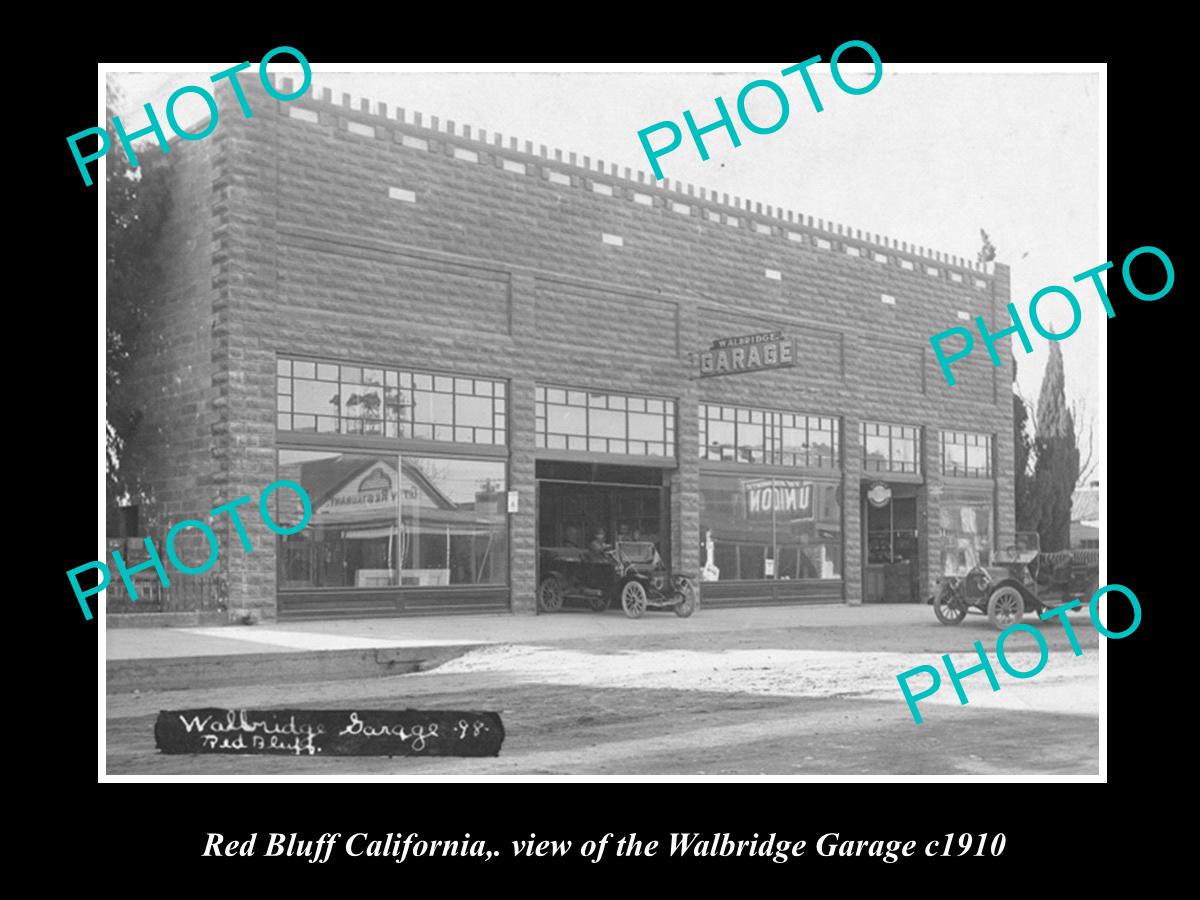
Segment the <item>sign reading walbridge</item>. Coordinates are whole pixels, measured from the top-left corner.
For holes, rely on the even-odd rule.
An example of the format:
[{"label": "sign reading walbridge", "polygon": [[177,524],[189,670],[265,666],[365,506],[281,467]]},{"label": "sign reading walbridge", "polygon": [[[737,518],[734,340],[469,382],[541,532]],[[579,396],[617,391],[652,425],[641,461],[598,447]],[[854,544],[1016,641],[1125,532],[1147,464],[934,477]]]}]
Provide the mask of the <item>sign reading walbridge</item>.
[{"label": "sign reading walbridge", "polygon": [[710,349],[700,354],[700,377],[796,366],[793,340],[785,337],[780,330],[756,334],[718,339],[713,342]]},{"label": "sign reading walbridge", "polygon": [[155,725],[155,742],[159,751],[170,754],[224,753],[347,756],[383,755],[390,756],[498,756],[506,732],[497,712],[386,710],[336,711],[286,709],[263,711],[208,708],[187,710],[161,711]]}]

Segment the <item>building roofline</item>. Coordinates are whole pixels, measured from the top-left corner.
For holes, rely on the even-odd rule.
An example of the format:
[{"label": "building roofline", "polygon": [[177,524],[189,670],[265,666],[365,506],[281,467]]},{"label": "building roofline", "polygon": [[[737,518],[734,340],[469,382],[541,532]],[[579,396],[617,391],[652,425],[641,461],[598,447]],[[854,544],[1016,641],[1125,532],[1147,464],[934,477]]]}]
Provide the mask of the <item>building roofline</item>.
[{"label": "building roofline", "polygon": [[[927,266],[959,273],[964,284],[987,290],[1003,263],[988,264],[857,229],[776,206],[707,189],[667,178],[657,183],[640,170],[623,167],[584,155],[523,141],[493,131],[490,142],[486,130],[399,107],[389,110],[388,104],[344,93],[336,100],[331,89],[317,85],[314,80],[306,94],[291,101],[278,101],[284,115],[291,106],[332,112],[351,121],[391,128],[418,138],[452,139],[457,147],[506,156],[513,160],[541,166],[548,163],[577,177],[619,184],[629,190],[661,197],[667,202],[684,202],[740,219],[780,229],[779,236],[790,238],[789,225],[830,241],[848,243],[869,252],[860,258],[869,259],[873,252],[911,261],[913,271],[928,273]],[[271,75],[270,80],[284,94],[295,90],[293,78]]]}]

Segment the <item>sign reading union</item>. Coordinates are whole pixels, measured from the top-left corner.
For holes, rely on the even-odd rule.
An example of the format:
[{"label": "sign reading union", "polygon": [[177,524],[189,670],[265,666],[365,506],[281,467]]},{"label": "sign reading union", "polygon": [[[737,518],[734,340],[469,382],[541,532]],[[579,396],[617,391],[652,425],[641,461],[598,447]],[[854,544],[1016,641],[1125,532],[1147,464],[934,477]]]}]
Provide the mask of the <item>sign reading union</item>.
[{"label": "sign reading union", "polygon": [[794,521],[813,518],[812,493],[812,484],[808,482],[778,479],[762,479],[743,482],[748,519],[767,518],[777,515]]},{"label": "sign reading union", "polygon": [[751,335],[723,338],[713,341],[710,349],[700,354],[700,377],[726,374],[732,374],[769,369],[795,366],[794,342],[778,330]]}]

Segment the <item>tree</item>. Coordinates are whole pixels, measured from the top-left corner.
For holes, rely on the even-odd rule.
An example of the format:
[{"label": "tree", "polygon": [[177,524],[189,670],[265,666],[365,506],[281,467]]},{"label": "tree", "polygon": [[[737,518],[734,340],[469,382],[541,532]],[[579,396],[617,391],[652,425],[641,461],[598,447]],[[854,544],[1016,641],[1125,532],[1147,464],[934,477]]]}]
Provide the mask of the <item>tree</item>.
[{"label": "tree", "polygon": [[1048,350],[1050,354],[1038,399],[1034,447],[1036,454],[1033,482],[1031,518],[1040,536],[1042,551],[1058,551],[1069,547],[1072,494],[1079,476],[1080,455],[1076,440],[1074,419],[1065,397],[1063,362],[1059,345],[1053,342]]},{"label": "tree", "polygon": [[[1036,513],[1032,498],[1033,480],[1031,476],[1031,458],[1033,454],[1033,447],[1028,428],[1029,413],[1025,402],[1019,393],[1014,390],[1013,397],[1014,441],[1014,488],[1016,531],[1037,531]],[[1014,358],[1014,385],[1016,363]]]},{"label": "tree", "polygon": [[1098,472],[1098,453],[1096,445],[1094,418],[1086,398],[1080,397],[1071,402],[1070,409],[1073,421],[1078,431],[1077,440],[1080,456],[1080,465],[1076,486],[1076,490],[1087,488]]},{"label": "tree", "polygon": [[[139,155],[140,166],[134,170],[123,153],[112,152],[105,157],[107,217],[106,228],[106,461],[108,496],[110,508],[140,494],[135,473],[122,470],[121,459],[125,447],[137,432],[143,415],[127,388],[132,365],[142,340],[151,305],[157,298],[160,269],[155,248],[168,210],[165,157],[154,154]],[[109,84],[106,94],[107,131],[113,134],[112,119],[120,100],[120,92]]]}]

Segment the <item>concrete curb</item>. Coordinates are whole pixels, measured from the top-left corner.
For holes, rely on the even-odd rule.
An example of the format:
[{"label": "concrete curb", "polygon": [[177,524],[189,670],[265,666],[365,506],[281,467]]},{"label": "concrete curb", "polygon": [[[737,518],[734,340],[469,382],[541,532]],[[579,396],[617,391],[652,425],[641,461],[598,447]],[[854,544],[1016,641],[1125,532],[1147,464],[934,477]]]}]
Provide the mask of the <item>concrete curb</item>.
[{"label": "concrete curb", "polygon": [[136,690],[177,690],[229,686],[336,680],[394,675],[430,669],[480,646],[478,642],[453,645],[290,652],[108,660],[106,666],[106,694],[130,693]]},{"label": "concrete curb", "polygon": [[224,625],[229,623],[229,614],[225,612],[194,612],[137,613],[133,614],[109,614],[105,616],[105,626],[110,629],[119,628],[143,628],[190,627]]}]

